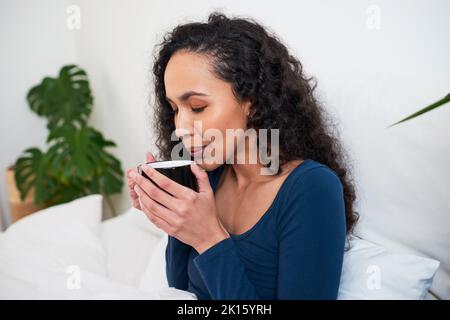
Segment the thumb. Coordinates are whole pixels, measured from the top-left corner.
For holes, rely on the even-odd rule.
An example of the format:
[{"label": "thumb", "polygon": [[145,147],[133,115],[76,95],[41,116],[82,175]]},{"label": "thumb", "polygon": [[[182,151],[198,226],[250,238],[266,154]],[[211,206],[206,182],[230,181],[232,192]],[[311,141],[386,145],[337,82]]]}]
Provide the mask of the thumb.
[{"label": "thumb", "polygon": [[156,161],[152,153],[151,152],[147,152],[146,157],[146,161],[149,162],[154,162]]},{"label": "thumb", "polygon": [[206,192],[212,190],[209,180],[208,174],[207,174],[206,170],[200,167],[194,162],[192,163],[191,164],[191,170],[194,174],[196,176],[199,190],[199,193]]}]

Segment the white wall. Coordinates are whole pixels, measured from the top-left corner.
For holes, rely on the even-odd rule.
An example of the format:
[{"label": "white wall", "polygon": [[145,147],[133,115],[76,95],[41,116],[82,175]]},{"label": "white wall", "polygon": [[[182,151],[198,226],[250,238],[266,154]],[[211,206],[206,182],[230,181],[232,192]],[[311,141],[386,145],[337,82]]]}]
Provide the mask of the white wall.
[{"label": "white wall", "polygon": [[[319,79],[318,97],[338,122],[344,142],[353,158],[355,179],[358,185],[358,209],[362,217],[360,232],[370,239],[397,249],[411,249],[422,254],[442,259],[439,253],[448,249],[444,240],[450,229],[450,181],[449,106],[397,127],[386,129],[388,125],[447,94],[450,90],[450,44],[448,40],[450,2],[444,0],[424,1],[294,1],[196,1],[72,1],[81,7],[82,28],[69,33],[59,22],[62,6],[50,1],[39,5],[24,1],[2,4],[2,39],[3,44],[1,86],[6,93],[2,95],[1,114],[2,146],[1,160],[2,169],[27,146],[43,144],[45,133],[44,124],[27,110],[24,100],[26,89],[44,74],[54,74],[60,65],[76,57],[77,62],[88,71],[96,101],[91,123],[119,145],[114,151],[126,169],[144,161],[145,152],[153,149],[154,138],[151,133],[151,110],[147,102],[152,88],[149,79],[154,44],[161,40],[163,33],[179,23],[194,20],[204,20],[213,8],[222,8],[225,13],[251,16],[262,22],[279,35],[303,63],[305,71]],[[366,24],[369,5],[377,5],[380,10],[381,30],[370,30]],[[450,296],[449,278],[439,273],[436,279],[438,294]],[[125,187],[123,194],[113,199],[120,212],[130,206]],[[447,254],[445,268],[450,269],[449,258]],[[71,39],[75,35],[74,50]]]},{"label": "white wall", "polygon": [[45,119],[39,118],[30,110],[26,101],[26,94],[31,87],[41,81],[44,76],[55,76],[63,64],[75,62],[75,45],[73,35],[66,27],[66,13],[67,1],[44,0],[38,1],[27,0],[11,1],[1,0],[0,5],[0,141],[0,200],[3,213],[4,226],[8,225],[10,221],[6,190],[5,173],[6,168],[15,162],[25,148],[33,147],[46,148],[45,143],[47,132]]}]

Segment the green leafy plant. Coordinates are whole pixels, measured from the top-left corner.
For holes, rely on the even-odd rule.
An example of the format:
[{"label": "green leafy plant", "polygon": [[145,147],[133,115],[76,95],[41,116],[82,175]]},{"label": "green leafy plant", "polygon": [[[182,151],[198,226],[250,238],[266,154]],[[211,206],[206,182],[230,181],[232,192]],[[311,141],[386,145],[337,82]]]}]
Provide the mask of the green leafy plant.
[{"label": "green leafy plant", "polygon": [[409,120],[419,116],[428,112],[445,104],[449,102],[450,102],[450,93],[443,98],[420,110],[395,123],[389,126],[390,127]]},{"label": "green leafy plant", "polygon": [[37,148],[27,148],[15,162],[15,180],[23,202],[30,189],[34,188],[34,203],[50,206],[67,202],[86,195],[101,193],[106,200],[111,212],[115,216],[116,212],[109,196],[121,192],[123,185],[123,172],[120,161],[107,151],[106,148],[115,147],[116,143],[105,139],[101,133],[87,124],[93,105],[93,100],[86,71],[75,65],[67,65],[62,67],[57,78],[45,77],[41,83],[31,88],[27,95],[27,100],[32,111],[48,120],[47,126],[49,133],[46,141],[49,146],[48,150],[44,152]]}]

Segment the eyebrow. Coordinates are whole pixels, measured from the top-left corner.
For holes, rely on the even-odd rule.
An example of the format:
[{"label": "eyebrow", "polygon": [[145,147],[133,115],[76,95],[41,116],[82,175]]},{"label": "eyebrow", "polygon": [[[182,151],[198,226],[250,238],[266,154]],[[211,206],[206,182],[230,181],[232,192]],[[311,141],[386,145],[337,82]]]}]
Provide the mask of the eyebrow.
[{"label": "eyebrow", "polygon": [[[189,91],[184,93],[178,98],[178,99],[183,102],[186,101],[189,97],[194,96],[208,96],[207,94],[199,92],[193,91]],[[166,99],[171,102],[173,103],[173,101],[171,99],[166,96]]]}]

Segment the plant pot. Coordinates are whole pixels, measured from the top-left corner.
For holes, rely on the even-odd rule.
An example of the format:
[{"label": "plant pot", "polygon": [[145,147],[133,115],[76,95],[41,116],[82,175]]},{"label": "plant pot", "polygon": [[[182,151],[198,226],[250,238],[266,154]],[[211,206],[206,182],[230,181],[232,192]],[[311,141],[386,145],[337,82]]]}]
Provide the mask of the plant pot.
[{"label": "plant pot", "polygon": [[35,205],[33,201],[34,195],[34,188],[31,188],[23,202],[20,198],[20,193],[16,185],[14,175],[14,166],[9,166],[6,171],[6,178],[9,209],[10,207],[11,222],[13,223],[22,218],[30,214],[45,208],[45,205]]}]

